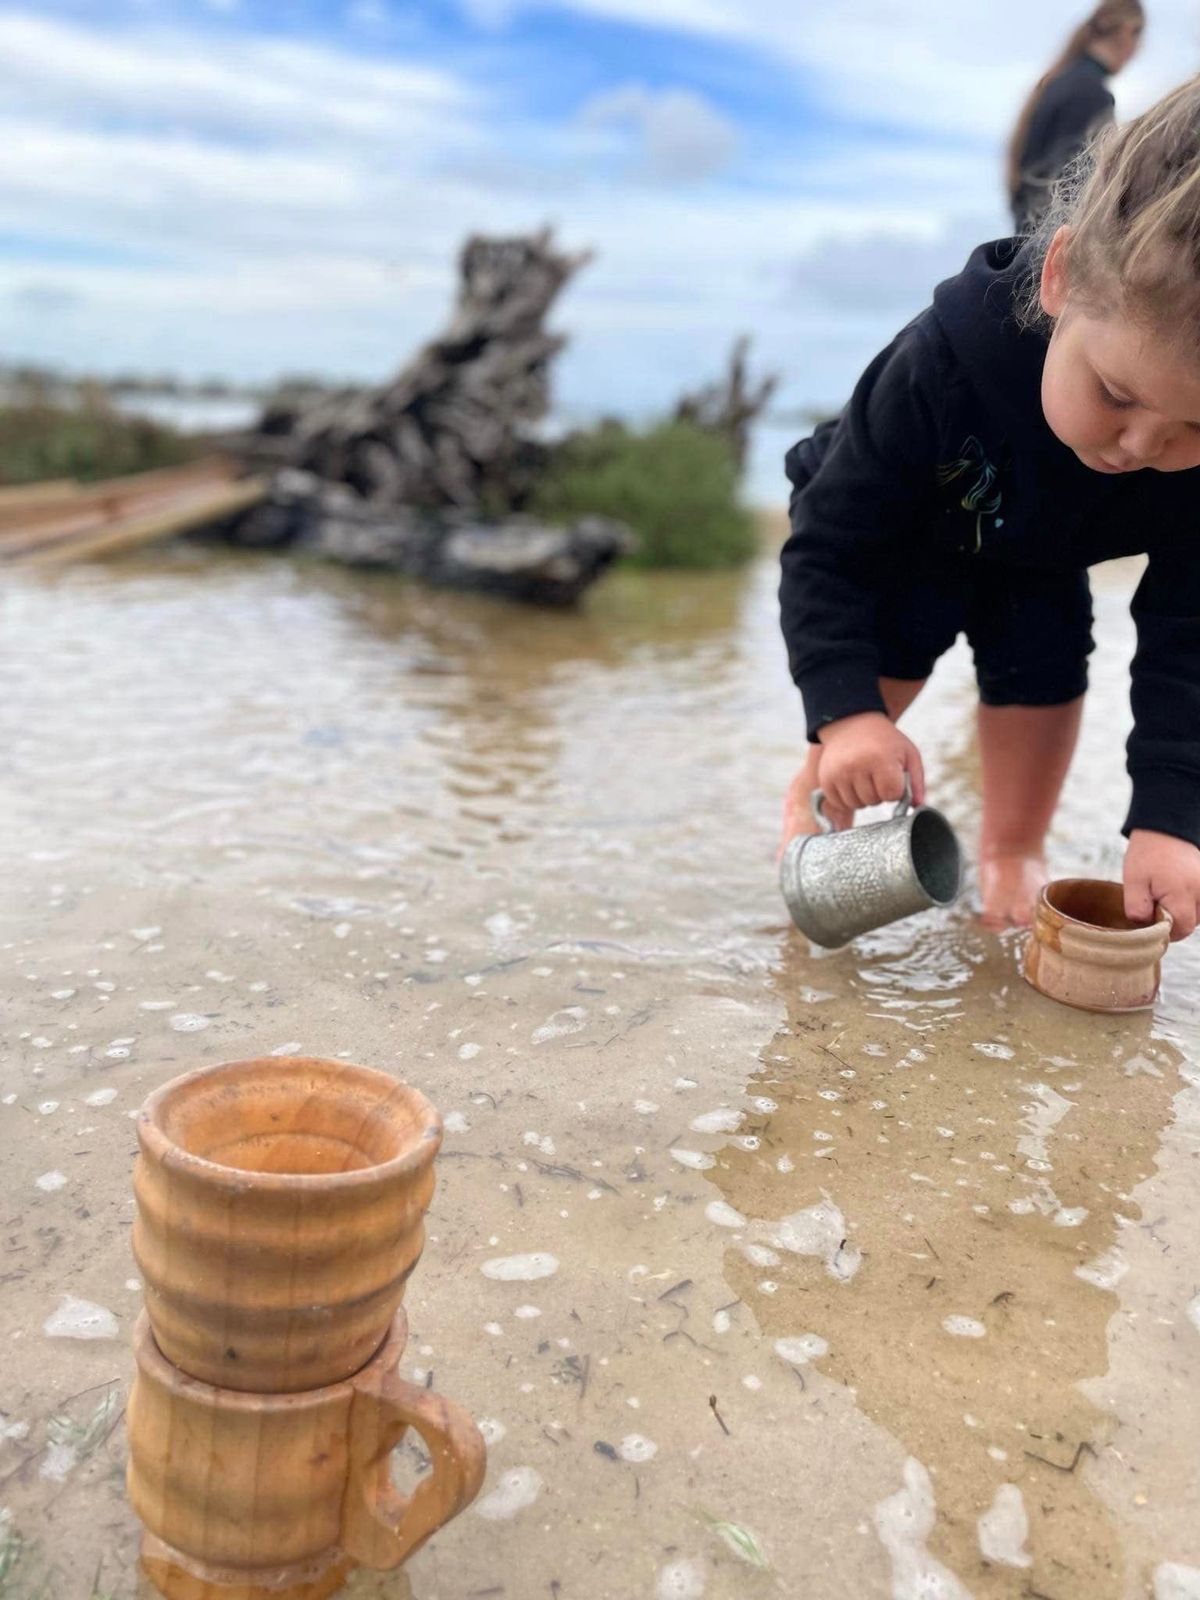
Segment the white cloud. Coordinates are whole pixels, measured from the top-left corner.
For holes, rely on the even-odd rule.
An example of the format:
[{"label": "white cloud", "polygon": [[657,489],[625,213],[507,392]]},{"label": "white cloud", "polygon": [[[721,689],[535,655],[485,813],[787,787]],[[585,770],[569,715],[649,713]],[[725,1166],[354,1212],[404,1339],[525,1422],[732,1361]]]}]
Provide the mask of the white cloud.
[{"label": "white cloud", "polygon": [[467,88],[448,74],[424,66],[386,62],[286,39],[233,35],[219,37],[149,26],[117,32],[0,9],[0,104],[8,110],[29,110],[67,124],[91,127],[101,118],[167,120],[196,131],[235,132],[240,141],[253,134],[304,139],[398,139],[426,129],[431,114],[445,119],[465,112]]},{"label": "white cloud", "polygon": [[691,90],[674,88],[656,92],[636,83],[594,95],[581,109],[578,120],[584,128],[632,128],[637,133],[643,167],[651,178],[666,182],[695,180],[709,177],[729,166],[739,144],[736,127],[708,100]]},{"label": "white cloud", "polygon": [[[817,92],[853,122],[892,116],[892,99],[924,131],[967,126],[970,138],[837,141],[830,121],[825,150],[768,154],[740,184],[727,174],[736,130],[692,89],[619,88],[555,122],[523,115],[518,76],[468,77],[465,53],[449,69],[380,50],[374,58],[326,45],[144,22],[119,29],[0,9],[0,143],[14,155],[0,166],[0,227],[48,248],[0,257],[0,347],[6,355],[103,368],[150,367],[262,377],[296,367],[375,377],[395,368],[443,320],[451,299],[457,248],[468,231],[519,232],[552,222],[568,247],[595,246],[597,258],[570,287],[554,319],[572,338],[556,376],[565,409],[648,411],[716,371],[737,332],[753,333],[758,360],[785,373],[784,403],[839,400],[859,369],[979,236],[1001,231],[998,130],[1011,109],[1005,97],[1060,28],[1025,0],[1012,0],[1010,26],[942,0],[826,8],[780,30],[764,0],[661,0],[652,18],[806,63],[802,93]],[[576,7],[650,20],[651,8],[634,0],[572,0]],[[974,25],[979,71],[947,86],[947,62],[961,61]],[[473,0],[501,22],[510,0]]]},{"label": "white cloud", "polygon": [[[782,11],[776,0],[535,0],[539,5],[657,30],[675,30],[713,43],[739,45],[805,70],[807,87],[831,110],[941,136],[954,134],[992,140],[1004,138],[1021,100],[1087,8],[1087,0],[1010,0],[982,4],[951,0],[857,0],[851,5],[820,3]],[[1132,111],[1140,109],[1196,68],[1200,29],[1192,0],[1155,0],[1141,59],[1119,82],[1118,101]],[[506,0],[508,16],[534,0]]]}]

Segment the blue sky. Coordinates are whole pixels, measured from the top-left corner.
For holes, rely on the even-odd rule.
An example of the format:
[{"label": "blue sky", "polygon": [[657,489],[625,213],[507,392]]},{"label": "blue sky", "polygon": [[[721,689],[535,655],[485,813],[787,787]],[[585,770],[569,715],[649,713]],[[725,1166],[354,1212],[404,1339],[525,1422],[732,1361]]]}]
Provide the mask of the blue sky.
[{"label": "blue sky", "polygon": [[[563,245],[597,251],[560,303],[555,322],[572,338],[558,370],[559,404],[570,417],[613,411],[644,417],[717,370],[737,333],[752,333],[758,361],[784,374],[784,404],[837,402],[864,363],[977,241],[1005,229],[999,190],[1000,147],[1017,101],[1078,15],[1060,0],[823,0],[355,0],[0,0],[0,355],[99,371],[162,369],[260,379],[293,369],[375,379],[387,374],[443,320],[453,288],[455,250],[468,231],[512,232],[551,223]],[[1120,110],[1132,113],[1200,62],[1191,0],[1160,0],[1142,60],[1116,83]]]}]

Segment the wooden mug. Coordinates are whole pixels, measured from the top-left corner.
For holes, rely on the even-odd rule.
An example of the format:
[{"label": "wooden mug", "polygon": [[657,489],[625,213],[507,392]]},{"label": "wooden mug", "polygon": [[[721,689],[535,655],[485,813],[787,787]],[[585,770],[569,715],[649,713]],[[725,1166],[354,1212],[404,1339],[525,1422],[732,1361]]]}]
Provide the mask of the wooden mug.
[{"label": "wooden mug", "polygon": [[[435,1394],[401,1380],[395,1372],[408,1335],[404,1313],[398,1310],[387,1343],[356,1377],[309,1392],[255,1395],[212,1386],[187,1376],[164,1359],[144,1312],[134,1331],[136,1374],[127,1414],[130,1454],[127,1481],[130,1502],[147,1529],[142,1558],[143,1571],[169,1600],[323,1600],[336,1591],[357,1564],[377,1570],[393,1570],[475,1497],[484,1476],[486,1453],[481,1434],[463,1410]],[[410,1426],[419,1433],[432,1460],[432,1470],[410,1497],[402,1496],[391,1483],[388,1456]]]},{"label": "wooden mug", "polygon": [[313,1058],[268,1057],[199,1069],[167,1083],[149,1097],[139,1117],[133,1245],[157,1346],[184,1373],[219,1387],[265,1394],[316,1389],[349,1377],[370,1361],[386,1337],[424,1243],[424,1216],[434,1188],[434,1161],[442,1139],[441,1117],[420,1092],[375,1069]]}]

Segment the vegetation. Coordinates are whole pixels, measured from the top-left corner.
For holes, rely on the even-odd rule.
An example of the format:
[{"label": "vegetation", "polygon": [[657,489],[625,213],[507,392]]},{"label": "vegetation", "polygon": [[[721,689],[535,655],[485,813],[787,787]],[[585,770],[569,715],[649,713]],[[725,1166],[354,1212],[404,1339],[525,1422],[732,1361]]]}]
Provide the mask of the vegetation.
[{"label": "vegetation", "polygon": [[754,517],[737,499],[738,473],[732,450],[724,438],[686,421],[664,422],[638,433],[613,420],[570,436],[552,452],[545,472],[534,493],[531,509],[548,518],[565,520],[589,514],[604,515],[626,523],[637,535],[641,545],[632,560],[643,567],[725,568],[743,563],[753,555],[758,545]]},{"label": "vegetation", "polygon": [[183,463],[203,453],[203,442],[146,419],[123,416],[96,395],[80,406],[64,406],[37,399],[0,408],[0,484],[20,484],[58,478],[98,479]]}]

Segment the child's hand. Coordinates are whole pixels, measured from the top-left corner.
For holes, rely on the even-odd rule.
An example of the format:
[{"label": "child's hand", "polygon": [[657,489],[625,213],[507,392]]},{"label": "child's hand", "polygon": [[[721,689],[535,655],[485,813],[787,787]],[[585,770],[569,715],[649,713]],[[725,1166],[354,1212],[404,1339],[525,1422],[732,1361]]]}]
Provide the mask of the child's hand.
[{"label": "child's hand", "polygon": [[818,779],[832,809],[852,812],[858,808],[903,798],[905,771],[911,775],[914,804],[924,804],[925,786],[922,762],[916,746],[882,712],[868,712],[845,718],[824,727],[819,735],[822,748]]},{"label": "child's hand", "polygon": [[1131,834],[1124,861],[1125,911],[1132,921],[1147,924],[1153,919],[1156,905],[1161,905],[1172,917],[1171,941],[1186,939],[1195,930],[1200,910],[1200,849],[1188,842],[1173,836],[1152,831],[1135,829]]}]

